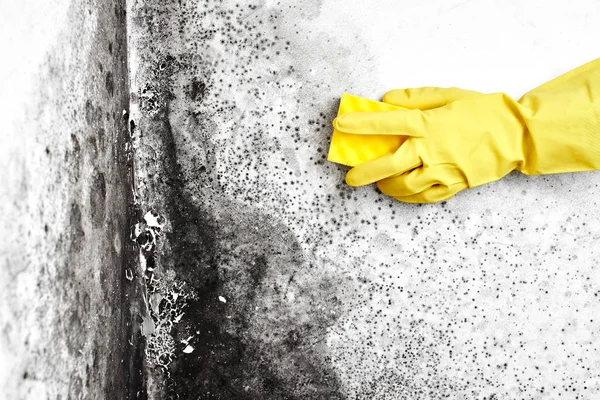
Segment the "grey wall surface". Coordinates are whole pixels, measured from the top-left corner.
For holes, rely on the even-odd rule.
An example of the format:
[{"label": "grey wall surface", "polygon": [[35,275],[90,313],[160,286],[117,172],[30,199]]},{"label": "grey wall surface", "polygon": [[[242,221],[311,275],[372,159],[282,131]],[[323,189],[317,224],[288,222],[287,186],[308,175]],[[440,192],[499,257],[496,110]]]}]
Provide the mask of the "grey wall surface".
[{"label": "grey wall surface", "polygon": [[0,221],[2,236],[0,267],[0,397],[20,399],[96,398],[207,399],[596,399],[600,393],[599,302],[600,298],[598,204],[600,176],[597,172],[538,177],[512,174],[501,181],[460,194],[452,201],[431,205],[403,204],[381,195],[372,187],[353,189],[342,183],[346,169],[325,161],[332,125],[341,92],[378,99],[389,88],[434,85],[519,94],[597,56],[600,4],[594,0],[568,2],[428,1],[233,1],[202,0],[54,1],[27,2],[0,1],[1,54]]},{"label": "grey wall surface", "polygon": [[123,111],[128,109],[125,9],[122,1],[58,1],[0,1],[0,116],[0,170],[3,178],[0,187],[0,272],[0,399],[114,399],[135,398],[141,382],[140,370],[139,335],[133,331],[130,304],[139,296],[124,275],[133,250],[128,234],[131,217],[131,174],[127,164],[126,145],[128,139],[127,118],[123,119]]}]

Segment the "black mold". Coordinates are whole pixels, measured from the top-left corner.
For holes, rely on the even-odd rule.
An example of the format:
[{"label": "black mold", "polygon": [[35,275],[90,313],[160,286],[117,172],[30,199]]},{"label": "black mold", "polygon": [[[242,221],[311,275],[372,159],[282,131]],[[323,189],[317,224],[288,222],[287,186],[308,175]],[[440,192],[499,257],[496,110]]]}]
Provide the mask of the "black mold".
[{"label": "black mold", "polygon": [[201,101],[204,99],[206,88],[206,84],[195,77],[192,81],[192,82],[188,88],[188,94],[190,98],[194,101]]},{"label": "black mold", "polygon": [[135,132],[136,125],[134,121],[135,120],[130,120],[129,124],[130,136],[133,136]]},{"label": "black mold", "polygon": [[112,72],[107,72],[105,80],[105,86],[108,93],[112,98],[114,95],[115,86],[114,79]]},{"label": "black mold", "polygon": [[99,128],[96,134],[98,146],[99,146],[99,151],[103,153],[106,149],[106,142],[105,144],[106,138],[106,134],[105,130],[102,126],[101,128]]},{"label": "black mold", "polygon": [[[184,319],[174,330],[173,335],[178,341],[185,338],[186,332],[197,332],[191,342],[196,350],[190,354],[182,354],[171,364],[168,385],[168,398],[231,399],[303,399],[312,398],[341,399],[340,385],[335,376],[310,350],[302,347],[301,334],[317,342],[323,341],[327,326],[334,321],[326,318],[314,324],[305,324],[297,328],[297,338],[273,343],[263,342],[249,334],[256,296],[265,292],[263,286],[270,269],[280,265],[269,265],[270,258],[281,262],[282,252],[286,268],[303,268],[304,256],[290,231],[276,221],[251,209],[223,200],[216,203],[194,203],[184,191],[185,184],[167,113],[163,112],[154,122],[162,139],[166,155],[164,176],[168,190],[166,204],[170,205],[167,215],[173,228],[166,236],[170,244],[173,267],[179,277],[186,281],[198,295],[197,299],[189,301]],[[226,288],[232,281],[239,285],[236,291],[242,293],[235,305],[224,304],[218,301],[219,296],[231,297]],[[231,257],[238,257],[233,261],[239,268],[233,277],[219,267]],[[238,254],[232,254],[231,248],[244,247],[251,249],[240,261]],[[220,217],[213,213],[220,209]]]},{"label": "black mold", "polygon": [[83,243],[83,239],[85,235],[82,224],[82,216],[81,211],[79,205],[74,201],[71,205],[69,222],[70,232],[70,240],[73,250],[80,251]]},{"label": "black mold", "polygon": [[90,189],[90,207],[92,215],[92,221],[96,227],[101,227],[104,223],[106,211],[106,182],[104,173],[95,170]]},{"label": "black mold", "polygon": [[[324,303],[336,308],[335,285],[315,279],[307,287],[294,281],[294,272],[312,268],[297,239],[285,224],[243,203],[227,198],[216,171],[216,153],[226,150],[217,148],[210,139],[216,128],[211,121],[211,113],[227,113],[237,106],[221,97],[221,88],[212,85],[222,71],[206,46],[219,29],[223,36],[222,44],[248,55],[241,58],[234,73],[241,81],[260,78],[243,70],[268,47],[288,45],[263,34],[261,16],[254,13],[258,5],[229,7],[213,1],[180,3],[155,1],[147,1],[133,16],[141,31],[148,34],[148,42],[144,46],[146,74],[138,92],[143,118],[138,121],[139,128],[157,152],[158,175],[148,173],[149,183],[157,193],[171,227],[165,234],[168,250],[158,256],[158,270],[171,269],[193,289],[197,297],[189,301],[185,316],[172,332],[178,346],[177,357],[170,366],[167,393],[167,398],[233,399],[345,399],[339,379],[327,364],[319,346],[336,317],[316,306]],[[217,28],[209,26],[199,32],[199,47],[194,53],[178,53],[177,39],[168,35],[177,27],[181,33],[186,29],[186,19],[201,20],[209,12],[219,19]],[[302,311],[308,315],[309,323],[296,321],[282,300],[287,283],[295,286],[308,305]],[[182,131],[191,132],[204,155],[188,154],[190,148],[178,134]],[[257,315],[256,308],[266,296],[276,307],[267,317]],[[188,333],[194,333],[190,343],[195,349],[190,355],[182,353]],[[301,141],[299,124],[289,127],[296,140]],[[256,324],[267,320],[272,330],[264,333]],[[267,151],[280,151],[279,143],[274,143]],[[291,65],[284,70],[289,75],[296,72]],[[268,60],[274,53],[269,51],[263,56]],[[323,116],[318,122],[324,124],[327,118]],[[258,125],[256,132],[268,128]],[[253,147],[248,152],[262,151]]]}]

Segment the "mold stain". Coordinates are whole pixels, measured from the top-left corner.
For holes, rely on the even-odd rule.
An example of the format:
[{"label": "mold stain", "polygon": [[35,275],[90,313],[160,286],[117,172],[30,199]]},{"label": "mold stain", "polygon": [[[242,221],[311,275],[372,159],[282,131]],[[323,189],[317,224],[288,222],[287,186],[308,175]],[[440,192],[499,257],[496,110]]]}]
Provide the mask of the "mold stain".
[{"label": "mold stain", "polygon": [[[260,399],[346,399],[340,380],[330,365],[326,343],[328,329],[335,324],[341,310],[338,288],[327,271],[320,269],[312,254],[304,253],[298,239],[285,222],[250,205],[250,195],[226,190],[219,162],[231,163],[233,169],[246,168],[246,179],[251,183],[262,164],[260,154],[281,150],[278,139],[262,135],[264,130],[274,130],[262,117],[272,118],[273,108],[263,111],[258,108],[265,94],[254,88],[263,82],[281,90],[292,90],[293,84],[282,86],[279,81],[294,74],[294,68],[280,58],[275,63],[280,71],[251,71],[255,60],[268,63],[289,49],[291,44],[266,31],[277,28],[277,24],[268,25],[267,21],[281,17],[278,12],[270,15],[255,4],[224,5],[215,1],[169,2],[148,1],[133,13],[136,30],[147,33],[138,45],[144,70],[137,91],[141,116],[134,115],[136,136],[143,139],[136,161],[145,192],[141,192],[145,203],[165,216],[168,222],[155,254],[149,258],[158,280],[172,273],[187,286],[190,294],[181,317],[173,326],[170,335],[176,350],[162,377],[166,380],[162,396],[169,398]],[[239,127],[247,158],[238,162],[221,158],[241,142],[223,143],[215,139],[223,116],[230,116]],[[256,106],[238,116],[236,102],[226,96],[235,82],[248,91],[246,100]],[[228,71],[231,60],[221,64],[211,45],[221,35],[221,44],[237,55],[235,71]],[[293,136],[294,143],[303,141],[296,117],[283,113],[277,117],[291,123],[281,134]],[[185,50],[169,34],[174,30],[192,35]],[[276,192],[268,193],[258,182],[247,185],[256,189],[252,196],[278,196]],[[186,31],[186,23],[214,21],[203,27]],[[317,117],[319,129],[326,123],[327,115]],[[248,133],[245,118],[257,122]],[[296,162],[294,176],[299,177],[302,172]],[[158,313],[167,304],[158,303]],[[227,74],[226,84],[219,82]],[[324,239],[317,232],[315,240]],[[160,368],[149,373],[160,374]]]},{"label": "mold stain", "polygon": [[105,79],[105,86],[107,91],[111,98],[114,96],[115,85],[114,78],[112,72],[107,72]]},{"label": "mold stain", "polygon": [[[489,398],[538,396],[536,385],[523,380],[515,387],[513,376],[528,374],[527,363],[497,361],[515,354],[541,356],[514,337],[501,344],[484,336],[479,343],[470,342],[472,332],[485,324],[501,328],[506,323],[494,321],[494,308],[476,303],[467,293],[482,281],[508,285],[485,289],[497,296],[507,295],[517,302],[519,281],[504,280],[485,268],[523,257],[519,252],[486,244],[492,249],[474,257],[461,253],[463,248],[480,250],[486,234],[498,234],[498,227],[478,227],[478,234],[461,236],[461,220],[448,205],[410,207],[347,188],[342,182],[333,190],[315,193],[311,203],[298,211],[315,213],[323,220],[315,222],[307,214],[296,218],[293,207],[307,200],[307,192],[295,189],[322,181],[303,178],[312,170],[333,172],[325,161],[325,130],[336,110],[333,100],[328,107],[316,102],[323,92],[296,89],[310,86],[309,72],[327,74],[308,54],[324,42],[310,42],[311,49],[303,54],[298,42],[288,41],[285,32],[302,31],[290,4],[272,14],[264,3],[185,1],[145,1],[143,10],[135,17],[148,37],[145,47],[148,71],[138,93],[144,117],[136,131],[145,137],[154,152],[147,157],[160,165],[144,182],[158,199],[145,198],[167,216],[170,225],[164,235],[164,246],[153,261],[158,274],[173,272],[188,285],[191,295],[182,318],[169,333],[176,351],[169,365],[164,397],[173,398],[399,398]],[[359,249],[374,235],[394,226],[392,238],[401,237],[403,247],[381,235],[369,250],[384,258],[352,258],[360,275],[373,268],[378,278],[358,277],[354,283],[334,282],[321,275],[288,227],[301,230],[305,224],[316,233],[304,236],[302,241],[326,251],[343,242]],[[338,289],[342,292],[347,319],[336,325]],[[321,1],[307,2],[300,14],[312,19]],[[358,202],[374,201],[377,213],[363,213]],[[344,63],[333,47],[330,53],[341,70]],[[335,330],[339,330],[338,344],[322,345],[325,339],[333,341]],[[444,225],[454,236],[447,245],[448,234],[433,227]],[[283,148],[287,156],[273,162],[272,154],[280,155]],[[406,289],[396,283],[410,277]],[[305,150],[309,160],[294,157]],[[262,202],[263,213],[250,204]],[[583,358],[579,366],[589,365],[591,358]],[[540,368],[549,374],[556,364]],[[480,264],[484,269],[469,268],[468,263]],[[547,250],[560,255],[561,247]],[[339,377],[328,366],[336,365]],[[391,277],[381,270],[395,270]],[[461,280],[463,272],[472,280]],[[550,389],[541,387],[543,396]]]},{"label": "mold stain", "polygon": [[[294,285],[289,275],[308,266],[298,243],[289,229],[271,218],[245,206],[227,199],[207,198],[201,203],[192,201],[186,193],[172,132],[166,112],[154,120],[155,126],[161,126],[160,133],[167,156],[165,179],[169,189],[166,203],[171,205],[167,213],[172,229],[164,234],[171,247],[168,264],[195,294],[188,299],[184,315],[179,323],[175,324],[171,333],[177,344],[177,354],[168,368],[167,391],[168,398],[255,399],[293,399],[316,398],[336,399],[343,398],[337,378],[318,353],[319,346],[325,339],[327,327],[335,322],[335,314],[329,314],[318,307],[320,303],[334,304],[334,291]],[[289,306],[279,282],[281,276],[286,277],[288,285],[304,295],[312,307],[296,310]],[[253,319],[265,319],[270,322],[270,332],[261,332]],[[295,321],[292,311],[300,312],[311,319],[310,323]],[[182,351],[189,346],[194,350],[188,353]],[[266,302],[270,308],[262,307]]]},{"label": "mold stain", "polygon": [[92,220],[95,226],[99,227],[103,225],[106,213],[106,181],[104,173],[100,172],[96,170],[92,178],[90,201],[90,207],[92,215]]},{"label": "mold stain", "polygon": [[69,237],[72,247],[74,251],[78,252],[82,249],[85,234],[82,223],[82,215],[81,210],[79,206],[76,202],[73,202],[70,207],[69,220],[70,233]]},{"label": "mold stain", "polygon": [[194,78],[188,88],[188,94],[191,100],[201,102],[203,99],[205,95],[206,89],[206,84],[200,80],[196,78]]}]

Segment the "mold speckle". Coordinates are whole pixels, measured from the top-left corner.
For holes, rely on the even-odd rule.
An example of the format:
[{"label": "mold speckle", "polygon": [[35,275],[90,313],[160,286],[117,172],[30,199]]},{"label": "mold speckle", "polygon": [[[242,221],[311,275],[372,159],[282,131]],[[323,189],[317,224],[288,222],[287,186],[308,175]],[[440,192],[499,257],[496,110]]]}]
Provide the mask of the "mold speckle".
[{"label": "mold speckle", "polygon": [[71,203],[69,218],[70,235],[69,239],[72,246],[75,251],[79,251],[81,250],[85,234],[82,223],[82,216],[81,211],[79,205],[75,202]]},{"label": "mold speckle", "polygon": [[102,124],[102,110],[101,106],[95,106],[91,99],[87,99],[85,105],[85,120],[88,125]]},{"label": "mold speckle", "polygon": [[92,221],[96,227],[101,227],[104,223],[106,212],[106,185],[105,174],[99,171],[95,171],[92,180],[90,188],[90,208],[92,215]]},{"label": "mold speckle", "polygon": [[204,99],[205,95],[206,87],[205,83],[195,78],[194,78],[188,89],[188,93],[191,100],[196,101],[200,101],[200,102]]},{"label": "mold speckle", "polygon": [[114,79],[112,72],[108,72],[106,73],[105,82],[105,86],[108,93],[112,98],[114,95],[115,86]]}]

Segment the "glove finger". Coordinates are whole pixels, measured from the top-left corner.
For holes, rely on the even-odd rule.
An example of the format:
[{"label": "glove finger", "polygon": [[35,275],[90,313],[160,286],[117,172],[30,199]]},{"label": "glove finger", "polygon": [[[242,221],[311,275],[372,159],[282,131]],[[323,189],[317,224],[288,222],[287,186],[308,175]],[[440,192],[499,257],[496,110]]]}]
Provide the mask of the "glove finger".
[{"label": "glove finger", "polygon": [[360,164],[349,171],[346,176],[346,183],[351,186],[363,186],[389,177],[395,175],[400,174],[420,166],[422,162],[413,143],[408,139],[395,153],[386,155],[382,157]]},{"label": "glove finger", "polygon": [[342,132],[352,134],[375,135],[399,135],[415,137],[424,137],[427,127],[429,118],[433,117],[430,110],[425,112],[418,110],[398,110],[396,111],[366,112],[354,112],[341,115],[334,119],[333,124],[334,128]]},{"label": "glove finger", "polygon": [[474,91],[453,88],[421,87],[423,88],[412,88],[391,90],[383,96],[383,102],[394,105],[414,109],[427,110],[443,106],[454,101],[482,94]]},{"label": "glove finger", "polygon": [[458,192],[467,188],[467,183],[462,182],[448,186],[444,185],[435,185],[428,189],[420,193],[407,196],[401,196],[393,197],[396,199],[403,202],[414,203],[434,203],[447,200],[455,196]]},{"label": "glove finger", "polygon": [[423,192],[436,185],[440,185],[448,187],[460,182],[465,182],[464,175],[457,167],[445,164],[440,165],[426,166],[395,176],[381,180],[377,184],[382,193],[395,197],[409,196]]},{"label": "glove finger", "polygon": [[387,178],[377,182],[377,185],[381,192],[389,196],[396,197],[408,196],[422,192],[432,187],[433,186],[441,183],[438,177],[431,173],[430,168],[416,168],[410,171],[394,177]]}]

